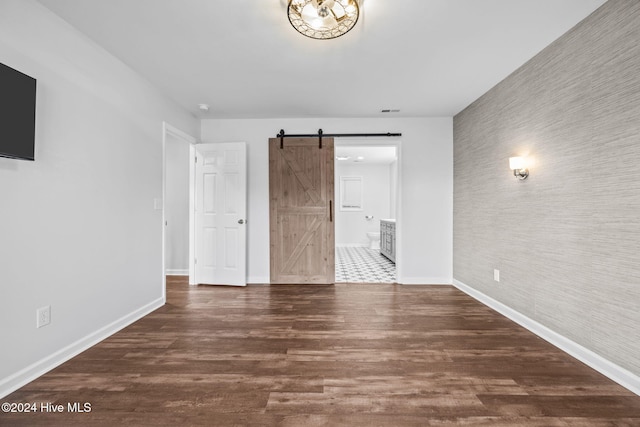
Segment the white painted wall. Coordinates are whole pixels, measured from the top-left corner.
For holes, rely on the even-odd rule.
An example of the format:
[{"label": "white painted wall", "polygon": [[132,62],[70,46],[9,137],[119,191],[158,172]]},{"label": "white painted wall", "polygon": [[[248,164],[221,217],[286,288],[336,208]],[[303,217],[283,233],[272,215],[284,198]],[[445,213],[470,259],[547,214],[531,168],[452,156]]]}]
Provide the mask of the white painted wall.
[{"label": "white painted wall", "polygon": [[[35,163],[0,158],[0,397],[77,352],[163,303],[162,254],[162,212],[154,209],[154,199],[162,197],[162,120],[197,136],[198,126],[196,119],[159,94],[148,82],[33,0],[1,0],[0,5],[0,61],[36,78],[38,82]],[[36,330],[36,309],[51,304],[51,325]]]},{"label": "white painted wall", "polygon": [[[368,246],[367,232],[380,230],[380,218],[391,218],[390,187],[390,164],[382,164],[346,163],[337,161],[335,165],[335,199],[339,202],[340,186],[340,176],[357,176],[362,177],[363,211],[342,211],[337,201],[335,211],[335,238],[336,246],[352,246],[357,245]],[[373,220],[367,220],[364,216],[374,216]]]},{"label": "white painted wall", "polygon": [[187,275],[189,266],[189,170],[189,151],[190,145],[184,141],[169,135],[166,140],[165,157],[165,178],[166,182],[165,191],[165,219],[167,223],[166,227],[165,268],[167,274],[178,274]]},{"label": "white painted wall", "polygon": [[327,133],[402,132],[400,158],[401,211],[398,220],[400,269],[398,276],[400,283],[452,283],[452,118],[398,118],[394,119],[366,118],[310,118],[306,119],[214,119],[202,121],[201,134],[203,142],[247,141],[248,147],[249,189],[248,212],[248,282],[253,283],[269,283],[269,208],[268,185],[268,137],[275,137],[281,128],[290,134],[301,133],[312,133],[321,128]]}]

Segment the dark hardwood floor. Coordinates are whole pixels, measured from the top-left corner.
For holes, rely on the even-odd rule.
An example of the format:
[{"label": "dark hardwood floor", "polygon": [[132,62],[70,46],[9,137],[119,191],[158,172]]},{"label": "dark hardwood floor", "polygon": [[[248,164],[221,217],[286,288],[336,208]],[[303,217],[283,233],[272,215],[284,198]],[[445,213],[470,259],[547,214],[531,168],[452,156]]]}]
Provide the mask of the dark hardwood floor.
[{"label": "dark hardwood floor", "polygon": [[[313,285],[251,286],[245,288],[189,286],[180,278],[170,278],[167,305],[1,400],[5,402],[46,402],[65,405],[64,413],[0,414],[1,426],[219,425],[224,426],[545,426],[640,426],[640,398],[498,314],[450,286],[417,286],[344,284],[332,286]],[[68,413],[67,404],[90,402],[91,412]]]}]

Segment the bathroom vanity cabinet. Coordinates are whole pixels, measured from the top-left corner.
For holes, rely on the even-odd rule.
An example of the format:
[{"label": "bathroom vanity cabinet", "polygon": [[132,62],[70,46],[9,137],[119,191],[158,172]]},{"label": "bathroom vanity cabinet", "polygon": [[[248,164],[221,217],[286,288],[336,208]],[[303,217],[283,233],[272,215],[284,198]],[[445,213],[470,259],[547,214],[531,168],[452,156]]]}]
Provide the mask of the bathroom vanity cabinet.
[{"label": "bathroom vanity cabinet", "polygon": [[380,253],[395,263],[396,249],[396,224],[395,220],[380,220]]}]

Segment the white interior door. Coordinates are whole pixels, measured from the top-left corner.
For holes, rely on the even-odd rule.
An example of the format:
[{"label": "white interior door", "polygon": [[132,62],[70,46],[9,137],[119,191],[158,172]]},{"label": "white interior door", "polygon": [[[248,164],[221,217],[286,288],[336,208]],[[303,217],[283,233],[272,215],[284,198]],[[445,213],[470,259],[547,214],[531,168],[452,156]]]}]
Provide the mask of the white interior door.
[{"label": "white interior door", "polygon": [[195,229],[195,271],[197,284],[231,285],[246,286],[246,185],[247,181],[246,158],[246,143],[217,143],[215,144],[199,144],[195,146],[196,154],[195,181]]}]

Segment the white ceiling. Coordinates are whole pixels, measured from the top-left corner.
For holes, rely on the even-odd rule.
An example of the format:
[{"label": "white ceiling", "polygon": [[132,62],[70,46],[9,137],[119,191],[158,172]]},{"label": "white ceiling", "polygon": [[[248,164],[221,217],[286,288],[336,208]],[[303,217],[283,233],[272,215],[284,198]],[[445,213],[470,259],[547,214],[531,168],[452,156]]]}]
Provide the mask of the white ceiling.
[{"label": "white ceiling", "polygon": [[[364,17],[348,35],[332,40],[315,40],[302,36],[290,26],[286,13],[286,0],[38,0],[43,4],[149,80],[181,105],[202,118],[375,117],[453,116],[601,5],[606,0],[364,0]],[[210,112],[203,114],[196,108],[199,103],[211,104]],[[380,114],[380,109],[401,109],[399,113]]]}]

